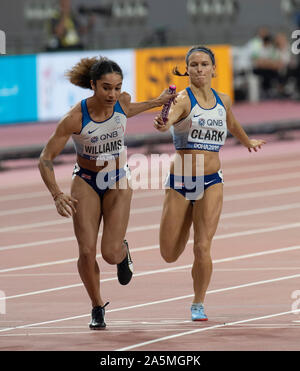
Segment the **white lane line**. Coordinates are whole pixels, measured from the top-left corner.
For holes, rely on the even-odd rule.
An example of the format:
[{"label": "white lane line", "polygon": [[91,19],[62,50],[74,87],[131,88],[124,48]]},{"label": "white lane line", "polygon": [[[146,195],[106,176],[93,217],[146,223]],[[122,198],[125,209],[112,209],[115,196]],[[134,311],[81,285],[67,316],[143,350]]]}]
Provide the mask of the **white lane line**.
[{"label": "white lane line", "polygon": [[[265,213],[281,211],[290,210],[300,208],[300,203],[295,203],[291,204],[287,204],[275,206],[264,208],[260,208],[241,211],[230,213],[224,213],[221,215],[221,219],[233,218],[236,217],[254,215]],[[53,243],[57,243],[70,241],[74,241],[77,239],[73,236],[71,237],[61,238],[50,240],[45,240],[29,243],[4,246],[0,247],[0,251],[26,247],[29,247],[41,245]],[[153,212],[162,210],[162,206],[152,206],[154,207],[139,208],[131,210],[131,214],[140,214]],[[130,232],[130,227],[127,231]],[[102,234],[100,232],[99,236]]]},{"label": "white lane line", "polygon": [[[257,184],[271,182],[276,182],[281,180],[283,175],[284,174],[278,174],[276,175],[265,176],[257,177],[253,177],[244,179],[240,179],[228,181],[227,182],[225,178],[225,183],[224,183],[226,187],[231,187],[243,185]],[[284,173],[285,180],[286,179],[295,179],[300,178],[300,167],[298,171],[299,172]]]},{"label": "white lane line", "polygon": [[[265,164],[259,164],[242,166],[234,167],[234,162],[224,160],[222,168],[224,168],[225,175],[247,173],[250,175],[254,172],[270,170],[286,169],[290,168],[294,169],[299,167],[299,160],[291,161],[287,161],[284,157],[280,160],[276,160],[276,162],[272,162]],[[0,196],[0,202],[3,201],[26,198],[32,198],[45,196],[50,194],[47,190],[42,192],[26,192],[22,194],[20,193],[14,195]],[[0,190],[24,188],[24,184],[15,184],[8,186],[0,186]],[[71,183],[71,176],[69,177],[58,177],[59,183]],[[36,181],[25,185],[26,187],[36,185],[40,185],[42,181],[40,178]],[[71,171],[72,173],[72,166]]]},{"label": "white lane line", "polygon": [[[35,228],[47,227],[48,226],[59,225],[63,224],[72,223],[72,218],[60,218],[56,220],[42,222],[26,224],[22,225],[0,228],[0,232],[10,232]],[[152,226],[141,226],[137,227],[131,227],[132,231],[137,231],[144,230],[143,228],[145,228],[145,230],[150,229],[154,229],[153,228]]]},{"label": "white lane line", "polygon": [[262,208],[252,209],[241,211],[229,213],[225,213],[221,214],[221,219],[224,219],[238,217],[243,216],[256,215],[266,213],[289,210],[300,208],[300,203],[294,203],[292,204],[287,204]]},{"label": "white lane line", "polygon": [[[277,249],[269,250],[248,254],[219,259],[213,260],[213,264],[215,264],[233,261],[251,258],[254,257],[278,253],[293,251],[300,249],[300,245],[298,246],[293,246]],[[83,286],[82,282],[76,284],[68,285],[47,289],[40,290],[26,293],[9,296],[4,297],[0,297],[0,303],[2,299],[3,300],[13,299],[23,297],[42,294],[46,293],[51,292],[59,291]],[[193,264],[184,265],[175,267],[165,268],[156,270],[146,271],[138,273],[134,273],[134,277],[141,277],[155,274],[160,273],[166,273],[191,268]],[[117,277],[110,277],[112,278],[101,279],[101,283],[114,281],[117,280]],[[158,248],[158,245],[155,245],[147,247],[149,249]],[[135,252],[141,251],[141,249],[135,249]],[[23,267],[19,267],[19,268],[24,269],[28,269]],[[192,243],[194,241],[188,241],[188,243]],[[16,269],[12,268],[18,271],[18,266]],[[144,247],[142,251],[145,251]],[[2,270],[0,273],[4,272]]]},{"label": "white lane line", "polygon": [[300,187],[298,186],[294,186],[296,187],[288,187],[286,188],[282,187],[282,188],[265,191],[260,191],[245,193],[230,195],[224,197],[224,201],[229,201],[243,199],[247,199],[261,197],[267,197],[272,196],[285,194],[296,193],[300,191]]},{"label": "white lane line", "polygon": [[44,240],[26,243],[18,244],[11,245],[5,246],[0,247],[0,251],[23,248],[29,247],[40,246],[51,244],[64,243],[70,241],[74,241],[76,240],[75,236],[70,236],[72,237],[65,237],[48,240]]},{"label": "white lane line", "polygon": [[[0,196],[0,202],[7,201],[20,200],[36,198],[44,197],[48,197],[50,201],[51,197],[51,196],[49,192],[48,191],[30,192],[25,192],[19,191],[19,193],[10,195],[2,196]],[[64,189],[62,189],[62,191],[67,192],[70,190]],[[19,186],[22,187],[22,185]]]},{"label": "white lane line", "polygon": [[[0,212],[0,216],[17,215],[26,213],[42,211],[49,210],[55,211],[55,207],[54,204],[49,204],[45,205],[31,207],[27,207],[25,208],[15,209],[5,210]],[[141,208],[136,208],[131,209],[131,214],[137,214],[146,212],[150,212],[159,210],[163,209],[162,208],[161,204],[160,206],[156,206]]]},{"label": "white lane line", "polygon": [[[34,198],[47,197],[50,201],[51,197],[50,192],[46,191],[41,191],[39,192],[31,192],[23,193],[21,192],[16,194],[3,196],[0,196],[0,202],[7,201],[17,200],[30,199]],[[149,191],[143,191],[135,193],[134,192],[133,198],[137,198],[137,199],[156,196],[159,192],[163,195],[162,190],[158,190],[154,191],[147,190]],[[69,193],[70,191],[71,190],[67,189],[62,188],[62,192]]]},{"label": "white lane line", "polygon": [[[47,205],[43,205],[23,208],[0,211],[0,217],[4,216],[13,215],[17,215],[27,213],[49,210],[55,211],[55,208],[53,204],[45,204]],[[132,208],[131,210],[131,214],[138,214],[156,211],[161,211],[162,209],[162,205],[157,205],[157,206],[138,208]],[[279,210],[283,210],[296,208],[300,207],[300,203],[293,203],[295,204],[286,205],[274,206],[273,208],[269,208],[255,209],[256,210],[261,210],[266,212],[277,211],[276,207]],[[225,196],[224,202],[225,201],[226,201],[228,196]],[[246,215],[252,215],[250,214],[243,214]],[[257,212],[260,213],[260,211]]]},{"label": "white lane line", "polygon": [[[177,327],[167,328],[163,322],[158,324],[159,328],[154,327],[150,324],[144,323],[137,324],[132,322],[128,323],[122,326],[110,324],[109,333],[128,333],[128,327],[134,328],[135,331],[138,330],[144,333],[154,333],[161,332],[161,326],[165,327],[164,328],[164,332],[182,331],[182,325],[191,324],[191,321],[183,321],[178,323]],[[239,331],[245,331],[245,328],[252,330],[267,329],[295,329],[299,327],[298,325],[283,324],[281,325],[271,324],[273,325],[266,325],[242,323],[235,326],[229,326],[228,328],[229,324],[223,324],[222,330]],[[31,337],[56,335],[64,335],[62,336],[72,335],[91,334],[91,330],[81,331],[80,330],[74,331],[65,331],[63,332],[35,332],[29,333],[28,331],[23,333],[15,334],[1,334],[0,337]],[[78,326],[79,330],[81,328],[87,328],[87,326]],[[38,327],[39,330],[44,328],[42,327]],[[50,329],[53,327],[45,327]]]},{"label": "white lane line", "polygon": [[[224,169],[225,175],[228,174],[234,174],[247,173],[251,176],[251,173],[256,173],[259,171],[273,170],[284,169],[293,168],[291,169],[298,168],[299,166],[299,160],[290,161],[286,161],[286,159],[282,159],[279,163],[276,159],[276,162],[271,162],[267,164],[260,164],[252,165],[248,163],[246,166],[239,167],[235,167],[231,164],[227,163],[224,162]],[[288,166],[285,166],[285,162],[286,164]]]},{"label": "white lane line", "polygon": [[[224,197],[224,202],[242,199],[247,199],[261,197],[265,197],[284,194],[299,192],[300,190],[300,186],[294,187],[276,189],[267,191],[262,191],[246,193],[232,195]],[[11,226],[7,227],[0,228],[0,233],[10,232],[15,231],[36,228],[44,227],[50,225],[56,225],[60,224],[71,223],[73,219],[69,218],[65,219],[60,218],[55,220],[36,223],[32,223],[28,224]]]},{"label": "white lane line", "polygon": [[[286,266],[282,267],[278,267],[274,266],[272,267],[258,267],[238,268],[216,268],[215,267],[214,272],[242,272],[247,271],[252,272],[261,271],[265,272],[266,271],[291,271],[296,270],[296,271],[300,270],[300,266],[294,267],[288,267]],[[22,278],[22,274],[11,274],[13,275],[8,274],[3,276],[5,277],[16,276],[16,277],[21,276]],[[45,276],[49,275],[46,273],[44,273],[44,277]],[[39,274],[32,274],[33,276]],[[27,276],[27,274],[24,274],[24,276]]]},{"label": "white lane line", "polygon": [[217,240],[221,238],[229,238],[242,236],[251,235],[262,233],[273,232],[289,229],[298,228],[300,227],[300,222],[296,223],[294,223],[283,225],[282,225],[271,227],[256,229],[243,231],[231,233],[229,233],[225,235],[218,235],[214,237],[214,240]]},{"label": "white lane line", "polygon": [[[49,277],[47,278],[54,277],[71,276],[77,278],[78,276],[78,272],[77,272],[73,271],[75,272],[71,272],[51,273],[47,272],[41,273],[5,273],[1,275],[2,278],[7,277],[19,277],[23,278],[28,277]],[[102,272],[103,275],[107,275],[111,273],[109,272]],[[287,270],[289,269],[284,269]]]},{"label": "white lane line", "polygon": [[126,351],[138,348],[152,344],[180,337],[208,331],[230,326],[247,323],[260,320],[265,319],[273,318],[289,314],[300,313],[300,308],[299,310],[289,311],[271,314],[263,316],[255,317],[237,321],[220,324],[198,329],[191,330],[179,333],[158,338],[152,340],[131,345],[123,348],[115,349],[115,351]]},{"label": "white lane line", "polygon": [[55,210],[54,205],[55,204],[45,204],[47,205],[42,205],[38,206],[28,207],[16,209],[12,209],[6,210],[0,212],[0,217],[11,215],[17,215],[27,213],[43,211],[50,210]]},{"label": "white lane line", "polygon": [[[7,195],[3,196],[0,196],[0,202],[6,201],[17,200],[29,199],[33,198],[37,198],[42,197],[48,195],[50,198],[50,196],[49,192],[45,191],[35,192],[24,192],[20,191],[16,194]],[[21,188],[21,185],[18,186]]]},{"label": "white lane line", "polygon": [[[271,232],[299,227],[300,223],[292,223],[294,224],[283,225],[275,227],[264,228],[262,229],[248,230],[239,232],[217,235],[215,236],[213,240],[219,240],[229,238],[255,234],[260,233],[264,233]],[[77,260],[79,258],[78,257],[72,258],[42,263],[38,263],[30,265],[17,267],[5,268],[0,270],[0,274],[1,273],[9,272],[18,270],[27,269],[37,268],[54,265],[61,264],[71,263]],[[145,251],[153,249],[158,249],[160,245],[152,245],[146,246],[141,248],[131,249],[132,252],[138,252]],[[55,240],[50,240],[51,244],[54,241],[55,243],[59,242],[66,241],[65,239],[55,239]],[[187,243],[193,243],[193,239],[189,239]],[[159,225],[150,226],[154,228],[159,228]],[[70,237],[69,240],[75,240],[75,237]],[[26,244],[26,247],[34,245],[32,244]],[[44,245],[50,242],[49,241],[44,241]],[[101,257],[101,254],[97,254],[96,258],[97,257]],[[129,227],[128,232],[133,232]],[[38,243],[35,244],[39,245]]]},{"label": "white lane line", "polygon": [[[300,277],[300,273],[296,275],[284,276],[271,279],[267,280],[263,280],[244,284],[207,291],[207,294],[213,294],[243,288],[283,281]],[[147,306],[160,304],[170,302],[181,300],[193,297],[194,294],[187,295],[169,298],[140,304],[107,310],[106,313],[125,311],[132,309],[142,308]],[[79,319],[84,318],[90,316],[90,314],[83,314],[81,315],[73,316],[35,323],[17,326],[0,329],[0,333],[20,329],[35,327],[48,324],[61,322],[69,320]],[[299,312],[294,310],[289,312],[283,312],[286,313],[294,313]],[[238,323],[243,323],[243,321],[238,321]],[[231,324],[236,324],[235,322]]]},{"label": "white lane line", "polygon": [[[258,177],[260,178],[255,177],[253,178],[241,179],[230,181],[226,181],[225,184],[226,188],[243,185],[256,184],[270,182],[278,181],[279,175],[272,176]],[[0,212],[0,216],[13,215],[41,211],[50,210],[54,209],[53,203],[49,204],[37,206],[6,210]],[[300,168],[298,173],[285,173],[285,177],[289,179],[293,179],[300,178]],[[141,194],[137,194],[135,198],[142,198],[146,197],[146,191]],[[46,192],[39,192],[40,194],[44,194]],[[157,191],[153,194],[157,195]],[[35,194],[33,192],[32,196]],[[0,200],[1,202],[1,197]]]},{"label": "white lane line", "polygon": [[[271,271],[275,272],[284,271],[300,271],[300,266],[294,267],[287,267],[289,266],[279,267],[274,266],[272,267],[259,267],[237,268],[214,268],[214,272],[262,272]],[[78,278],[78,272],[72,272],[50,273],[46,271],[42,273],[5,273],[1,274],[1,278],[10,278],[15,277],[19,278],[34,277],[61,277],[66,276]],[[113,273],[110,271],[102,271],[101,273],[103,277],[105,276],[109,276]],[[181,267],[180,272],[189,272],[191,266],[187,267]],[[137,271],[136,274],[140,274],[140,271]]]}]

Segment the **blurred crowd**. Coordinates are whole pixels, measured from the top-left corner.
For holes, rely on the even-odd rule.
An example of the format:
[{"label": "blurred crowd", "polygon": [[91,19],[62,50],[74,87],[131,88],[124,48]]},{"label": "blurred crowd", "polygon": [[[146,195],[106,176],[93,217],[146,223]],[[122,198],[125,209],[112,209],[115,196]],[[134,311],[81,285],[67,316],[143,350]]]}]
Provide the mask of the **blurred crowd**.
[{"label": "blurred crowd", "polygon": [[294,98],[300,99],[300,61],[298,56],[292,54],[290,41],[285,33],[281,32],[272,35],[267,27],[261,27],[255,36],[246,44],[245,49],[250,59],[253,74],[258,77],[260,90],[260,99],[271,99]]},{"label": "blurred crowd", "polygon": [[82,17],[80,17],[78,13],[74,12],[74,10],[71,5],[71,0],[59,0],[57,10],[49,21],[48,26],[48,42],[46,48],[47,51],[67,50],[79,50],[84,49],[83,37],[87,33],[92,29],[95,21],[95,17],[91,14],[88,18],[88,22],[85,24],[82,23]]},{"label": "blurred crowd", "polygon": [[[236,100],[247,100],[254,101],[272,99],[300,99],[300,54],[296,55],[292,54],[291,41],[291,37],[282,32],[272,34],[267,27],[260,27],[255,35],[242,47],[238,47],[234,49],[234,59],[233,63],[235,75],[234,85],[236,96]],[[95,14],[91,13],[84,18],[87,22],[83,24],[81,15],[73,11],[71,4],[71,0],[58,0],[59,7],[50,21],[48,25],[49,37],[46,51],[67,50],[77,50],[84,49],[84,36],[94,29],[95,18]],[[296,22],[300,29],[300,11]]]}]

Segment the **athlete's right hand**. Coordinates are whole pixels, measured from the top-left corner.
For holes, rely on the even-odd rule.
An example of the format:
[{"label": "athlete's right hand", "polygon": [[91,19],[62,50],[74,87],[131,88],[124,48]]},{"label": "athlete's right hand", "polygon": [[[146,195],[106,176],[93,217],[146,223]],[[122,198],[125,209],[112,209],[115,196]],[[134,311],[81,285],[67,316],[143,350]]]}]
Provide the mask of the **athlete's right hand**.
[{"label": "athlete's right hand", "polygon": [[157,116],[156,118],[155,116],[154,123],[154,127],[158,130],[163,132],[164,131],[168,130],[168,126],[166,125],[168,121],[168,119],[164,122],[161,117],[162,116]]},{"label": "athlete's right hand", "polygon": [[61,216],[65,217],[69,217],[75,214],[76,212],[76,205],[78,201],[72,197],[63,193],[61,193],[56,197],[55,201],[55,205],[58,212]]}]

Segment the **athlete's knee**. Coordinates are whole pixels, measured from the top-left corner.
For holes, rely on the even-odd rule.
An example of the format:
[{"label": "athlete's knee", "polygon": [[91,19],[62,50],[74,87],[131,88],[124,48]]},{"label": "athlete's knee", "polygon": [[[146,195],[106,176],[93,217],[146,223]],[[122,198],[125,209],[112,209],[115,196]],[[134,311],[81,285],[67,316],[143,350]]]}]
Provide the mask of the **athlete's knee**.
[{"label": "athlete's knee", "polygon": [[193,251],[194,249],[194,255],[196,260],[203,260],[210,259],[211,257],[210,253],[211,241],[209,240],[204,241],[194,242],[194,246]]},{"label": "athlete's knee", "polygon": [[86,245],[80,245],[79,248],[79,261],[84,261],[82,262],[89,261],[94,261],[96,258],[96,246],[92,245],[84,244]]},{"label": "athlete's knee", "polygon": [[172,263],[178,260],[179,255],[175,253],[175,252],[170,249],[166,248],[165,246],[161,246],[160,248],[160,252],[163,259],[168,263]]},{"label": "athlete's knee", "polygon": [[102,256],[105,261],[109,264],[116,264],[120,263],[123,254],[122,243],[108,243],[110,244],[105,244],[105,246],[102,246]]}]

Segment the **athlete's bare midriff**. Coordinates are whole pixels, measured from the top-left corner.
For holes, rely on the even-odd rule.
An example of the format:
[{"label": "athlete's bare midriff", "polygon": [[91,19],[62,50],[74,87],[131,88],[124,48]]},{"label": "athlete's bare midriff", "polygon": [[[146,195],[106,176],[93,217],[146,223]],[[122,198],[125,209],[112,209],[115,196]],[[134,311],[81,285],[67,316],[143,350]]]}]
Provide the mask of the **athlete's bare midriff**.
[{"label": "athlete's bare midriff", "polygon": [[[219,152],[212,152],[200,150],[190,150],[186,149],[184,150],[177,150],[174,160],[171,164],[170,172],[173,173],[176,169],[181,168],[179,162],[181,159],[182,168],[182,174],[195,176],[198,175],[207,175],[215,173],[219,170],[221,165],[219,157]],[[175,165],[179,164],[175,169]],[[205,168],[203,170],[202,164]],[[192,174],[190,174],[190,168]]]},{"label": "athlete's bare midriff", "polygon": [[[84,168],[94,172],[98,172],[106,168],[110,165],[109,168],[116,169],[118,169],[125,166],[125,162],[122,167],[121,162],[122,162],[118,156],[114,159],[109,161],[95,160],[90,160],[77,155],[77,164],[82,168]],[[101,166],[98,165],[101,164]]]}]

